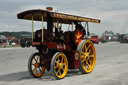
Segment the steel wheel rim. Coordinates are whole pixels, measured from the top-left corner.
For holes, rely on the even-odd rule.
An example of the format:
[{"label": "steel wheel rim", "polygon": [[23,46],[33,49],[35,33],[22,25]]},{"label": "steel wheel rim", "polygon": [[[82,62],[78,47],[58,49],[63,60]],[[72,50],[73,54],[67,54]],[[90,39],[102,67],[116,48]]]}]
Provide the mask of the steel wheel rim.
[{"label": "steel wheel rim", "polygon": [[88,73],[92,71],[95,65],[96,56],[95,49],[92,42],[88,40],[87,42],[86,40],[85,44],[84,42],[81,48],[80,57],[81,65],[83,69],[86,73]]},{"label": "steel wheel rim", "polygon": [[31,70],[33,75],[37,77],[40,77],[44,74],[45,70],[45,66],[42,64],[45,64],[45,62],[43,58],[42,59],[42,63],[40,63],[41,56],[42,55],[38,54],[34,56],[33,57],[31,63]]},{"label": "steel wheel rim", "polygon": [[56,58],[55,57],[54,66],[54,71],[56,76],[61,79],[62,78],[64,78],[67,73],[68,67],[68,62],[66,56],[63,54],[58,54]]}]

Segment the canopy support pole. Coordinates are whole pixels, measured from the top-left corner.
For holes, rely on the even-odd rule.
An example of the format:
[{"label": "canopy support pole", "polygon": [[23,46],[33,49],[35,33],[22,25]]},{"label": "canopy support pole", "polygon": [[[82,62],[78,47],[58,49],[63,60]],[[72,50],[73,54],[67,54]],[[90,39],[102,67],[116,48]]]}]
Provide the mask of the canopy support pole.
[{"label": "canopy support pole", "polygon": [[86,28],[87,22],[85,22],[85,24],[84,28]]},{"label": "canopy support pole", "polygon": [[72,32],[73,30],[73,25],[74,25],[72,21]]},{"label": "canopy support pole", "polygon": [[42,18],[42,43],[43,41],[43,26],[44,28],[43,19],[43,15],[41,16]]},{"label": "canopy support pole", "polygon": [[70,28],[70,23],[68,26],[68,32]]},{"label": "canopy support pole", "polygon": [[59,28],[59,20],[57,20],[57,27],[58,33],[60,31]]},{"label": "canopy support pole", "polygon": [[89,31],[89,26],[87,21],[87,39],[90,34]]},{"label": "canopy support pole", "polygon": [[34,24],[33,15],[32,17],[32,41],[33,43],[34,33]]}]

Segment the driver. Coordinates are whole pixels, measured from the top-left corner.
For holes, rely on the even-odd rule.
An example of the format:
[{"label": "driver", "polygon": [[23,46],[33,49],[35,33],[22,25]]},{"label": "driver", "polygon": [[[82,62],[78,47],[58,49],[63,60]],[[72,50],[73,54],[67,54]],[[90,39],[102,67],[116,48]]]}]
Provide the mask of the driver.
[{"label": "driver", "polygon": [[79,21],[74,21],[75,26],[75,30],[80,29],[83,33],[83,35],[86,35],[86,31],[82,25],[77,22]]}]

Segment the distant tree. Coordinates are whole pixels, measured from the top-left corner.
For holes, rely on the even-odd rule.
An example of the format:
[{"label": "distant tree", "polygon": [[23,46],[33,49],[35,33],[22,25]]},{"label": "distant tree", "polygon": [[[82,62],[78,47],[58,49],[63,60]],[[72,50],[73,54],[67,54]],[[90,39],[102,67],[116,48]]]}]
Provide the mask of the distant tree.
[{"label": "distant tree", "polygon": [[0,35],[11,36],[13,36],[17,38],[22,37],[22,35],[30,35],[31,37],[31,32],[22,31],[20,32],[0,32]]},{"label": "distant tree", "polygon": [[107,29],[104,33],[108,33]]}]

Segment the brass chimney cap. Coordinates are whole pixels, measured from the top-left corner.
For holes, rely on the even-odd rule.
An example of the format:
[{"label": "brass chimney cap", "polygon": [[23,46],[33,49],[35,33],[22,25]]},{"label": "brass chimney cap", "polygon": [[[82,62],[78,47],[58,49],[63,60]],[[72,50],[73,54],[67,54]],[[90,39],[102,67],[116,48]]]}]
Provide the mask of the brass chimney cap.
[{"label": "brass chimney cap", "polygon": [[51,7],[46,7],[47,12],[48,11],[52,11],[54,9]]}]

